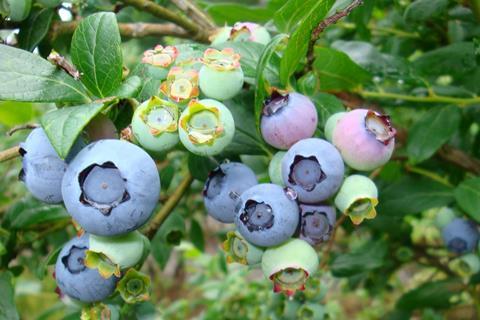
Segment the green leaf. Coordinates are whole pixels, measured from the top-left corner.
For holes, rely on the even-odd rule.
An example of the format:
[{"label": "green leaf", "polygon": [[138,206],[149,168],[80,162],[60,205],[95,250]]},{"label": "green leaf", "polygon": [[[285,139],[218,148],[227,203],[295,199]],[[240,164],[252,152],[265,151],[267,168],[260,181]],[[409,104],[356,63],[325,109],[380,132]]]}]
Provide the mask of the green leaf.
[{"label": "green leaf", "polygon": [[47,272],[48,266],[53,265],[55,264],[58,256],[62,248],[62,246],[60,246],[50,252],[45,259],[44,258],[38,267],[36,274],[40,279],[43,279]]},{"label": "green leaf", "polygon": [[29,102],[59,102],[63,103],[68,102],[74,103],[91,101],[86,94],[84,89],[80,82],[76,81],[64,72],[49,62],[38,56],[27,51],[0,44],[0,80],[0,100],[11,100]]},{"label": "green leaf", "polygon": [[465,180],[458,185],[454,192],[456,202],[469,216],[475,220],[480,223],[480,177]]},{"label": "green leaf", "polygon": [[173,245],[178,245],[185,234],[185,225],[183,217],[177,213],[174,212],[165,220],[151,241],[151,252],[153,256],[159,265],[164,268],[169,258]]},{"label": "green leaf", "polygon": [[436,1],[428,0],[416,0],[409,5],[406,9],[404,13],[404,18],[407,23],[418,22],[423,22],[433,17],[437,17],[438,16],[447,9],[449,1],[447,0],[434,0]]},{"label": "green leaf", "polygon": [[90,91],[95,95],[102,98],[108,96],[112,93],[120,86],[122,78],[122,54],[120,45],[121,41],[115,14],[113,13],[100,12],[89,16],[83,19],[75,31],[72,39],[71,52],[73,62],[82,74],[81,80]]},{"label": "green leaf", "polygon": [[371,74],[351,60],[348,55],[340,51],[334,49],[323,47],[316,47],[314,50],[315,56],[315,60],[313,65],[315,73],[318,75],[320,82],[320,89],[327,91],[333,91],[352,90],[367,82],[371,79]]},{"label": "green leaf", "polygon": [[26,229],[36,225],[50,223],[60,220],[66,219],[70,217],[63,206],[59,205],[48,205],[31,198],[27,198],[14,204],[6,213],[5,220],[10,229]]},{"label": "green leaf", "polygon": [[188,158],[188,167],[190,172],[194,178],[202,182],[206,180],[210,171],[217,167],[217,163],[215,162],[213,158],[205,157],[198,156],[192,153],[189,153]]},{"label": "green leaf", "polygon": [[268,65],[271,58],[275,53],[275,51],[281,42],[282,43],[288,36],[284,34],[280,34],[276,36],[268,43],[260,57],[258,63],[256,67],[256,72],[255,81],[257,85],[255,91],[255,101],[254,106],[255,122],[258,133],[260,129],[260,120],[263,107],[265,101],[267,96],[269,84],[267,82],[264,72]]},{"label": "green leaf", "polygon": [[13,278],[10,272],[5,272],[0,272],[0,320],[13,320],[20,319],[15,305],[14,296]]},{"label": "green leaf", "polygon": [[[425,53],[415,60],[413,62],[413,69],[417,72],[424,74],[431,77],[449,74],[455,76],[465,76],[471,73],[478,64],[476,60],[475,47],[472,42],[458,42],[429,51]],[[437,67],[441,64],[441,68]]]},{"label": "green leaf", "polygon": [[384,259],[387,253],[387,246],[385,242],[381,241],[377,241],[373,242],[368,242],[356,251],[349,253],[340,255],[335,258],[330,266],[332,273],[335,277],[348,277],[378,268],[382,266],[384,262]]},{"label": "green leaf", "polygon": [[449,279],[433,282],[428,282],[415,289],[408,292],[399,299],[397,303],[397,308],[401,309],[410,310],[425,308],[433,308],[437,309],[449,308],[451,304],[450,299],[455,295],[459,294],[464,291],[464,286],[460,280],[456,279]]},{"label": "green leaf", "polygon": [[272,15],[276,12],[281,5],[283,0],[268,1],[267,6],[246,6],[245,4],[225,3],[213,4],[208,6],[206,10],[218,25],[222,25],[226,24],[231,25],[239,21],[246,21],[260,23],[264,23],[271,19]]},{"label": "green leaf", "polygon": [[57,152],[60,158],[66,158],[70,150],[80,133],[89,122],[103,109],[104,105],[103,103],[94,103],[90,104],[71,107],[67,107],[51,111],[43,115],[41,119],[41,123],[51,143]]},{"label": "green leaf", "polygon": [[319,2],[318,0],[289,0],[274,14],[273,18],[276,26],[279,31],[285,33],[290,33],[301,22],[304,17],[310,13],[311,7]]},{"label": "green leaf", "polygon": [[35,48],[42,40],[47,34],[51,24],[55,11],[49,8],[43,8],[45,9],[34,10],[30,15],[26,21],[22,22],[18,38],[19,47],[32,52]]},{"label": "green leaf", "polygon": [[330,116],[335,113],[345,111],[345,108],[340,100],[335,96],[330,94],[322,93],[318,93],[311,97],[316,107],[318,116],[318,127],[323,131],[325,123]]},{"label": "green leaf", "polygon": [[203,231],[199,223],[194,219],[191,220],[190,233],[190,239],[194,246],[201,251],[204,251],[205,247],[205,242],[203,234]]},{"label": "green leaf", "polygon": [[407,145],[407,152],[409,157],[412,162],[417,163],[429,158],[444,144],[454,135],[459,126],[461,118],[461,113],[457,106],[448,106],[441,108],[432,108],[417,121],[410,129]]},{"label": "green leaf", "polygon": [[17,125],[23,124],[29,122],[33,120],[38,116],[38,112],[32,103],[25,103],[13,101],[0,101],[0,124],[10,127]]},{"label": "green leaf", "polygon": [[131,73],[131,76],[138,76],[142,79],[142,84],[136,97],[140,102],[147,100],[152,96],[158,95],[159,90],[161,81],[165,79],[167,75],[167,70],[159,68],[157,68],[147,64],[139,63],[134,68]]},{"label": "green leaf", "polygon": [[398,181],[388,185],[379,192],[379,204],[377,208],[378,215],[387,216],[403,216],[420,212],[432,208],[446,206],[454,200],[453,192],[453,188],[444,185],[434,181],[426,179],[418,179],[410,177],[406,177]]},{"label": "green leaf", "polygon": [[136,97],[142,88],[142,81],[140,77],[136,76],[130,76],[113,92],[112,96],[114,96],[120,98],[131,98]]},{"label": "green leaf", "polygon": [[296,70],[302,59],[304,59],[307,53],[312,31],[322,20],[324,18],[335,1],[331,0],[309,0],[301,4],[308,8],[299,24],[298,28],[292,33],[285,50],[280,65],[280,80],[282,84],[286,85],[290,77]]}]

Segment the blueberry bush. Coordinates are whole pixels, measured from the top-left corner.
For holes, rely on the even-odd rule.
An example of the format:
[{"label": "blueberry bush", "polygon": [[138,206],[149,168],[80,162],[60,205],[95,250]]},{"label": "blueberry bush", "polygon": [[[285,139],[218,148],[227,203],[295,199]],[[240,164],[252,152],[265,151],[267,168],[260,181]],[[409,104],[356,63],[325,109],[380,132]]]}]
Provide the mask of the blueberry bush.
[{"label": "blueberry bush", "polygon": [[0,0],[0,265],[0,320],[31,319],[436,319],[480,319],[480,0],[222,0]]}]

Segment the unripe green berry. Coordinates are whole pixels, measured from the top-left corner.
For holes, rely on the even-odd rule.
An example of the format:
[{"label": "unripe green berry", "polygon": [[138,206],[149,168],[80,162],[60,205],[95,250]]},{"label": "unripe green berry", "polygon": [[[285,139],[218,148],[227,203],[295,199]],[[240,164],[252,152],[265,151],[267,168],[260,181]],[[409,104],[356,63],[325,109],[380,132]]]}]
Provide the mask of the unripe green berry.
[{"label": "unripe green berry", "polygon": [[278,151],[272,158],[269,164],[268,171],[271,182],[278,185],[283,186],[284,186],[283,178],[281,168],[282,170],[282,160],[284,156],[287,153],[284,151]]},{"label": "unripe green berry", "polygon": [[330,116],[327,120],[325,124],[324,131],[325,136],[328,141],[332,142],[333,132],[338,122],[345,113],[346,115],[346,112],[339,112]]},{"label": "unripe green berry", "polygon": [[32,0],[6,0],[7,4],[9,8],[9,16],[12,21],[20,22],[21,21],[25,20],[28,16],[30,12],[32,4]]},{"label": "unripe green berry", "polygon": [[227,262],[229,263],[236,262],[241,264],[250,265],[254,265],[260,262],[264,251],[260,248],[252,244],[247,241],[241,236],[239,232],[235,231],[231,231],[227,233],[227,238],[223,244],[223,248],[227,255]]}]

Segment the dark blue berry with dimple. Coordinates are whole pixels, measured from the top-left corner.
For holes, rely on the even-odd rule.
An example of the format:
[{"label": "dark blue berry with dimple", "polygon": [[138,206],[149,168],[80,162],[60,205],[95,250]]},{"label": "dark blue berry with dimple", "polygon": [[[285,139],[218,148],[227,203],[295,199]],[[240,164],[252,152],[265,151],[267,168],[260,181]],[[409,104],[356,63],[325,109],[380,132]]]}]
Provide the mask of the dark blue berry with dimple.
[{"label": "dark blue berry with dimple", "polygon": [[158,202],[160,191],[160,180],[158,171],[154,161],[144,150],[137,146],[128,142],[119,140],[100,140],[85,147],[70,164],[64,176],[62,183],[62,193],[65,205],[71,216],[88,232],[96,235],[109,236],[124,234],[139,228],[149,219]]},{"label": "dark blue berry with dimple", "polygon": [[61,293],[83,302],[94,302],[103,300],[109,296],[114,292],[116,285],[118,279],[114,276],[107,279],[103,278],[99,273],[97,269],[89,269],[84,264],[85,252],[89,247],[89,235],[85,234],[80,237],[77,237],[67,242],[59,254],[55,268],[55,276],[58,287]]},{"label": "dark blue berry with dimple", "polygon": [[442,236],[445,244],[449,250],[457,254],[461,254],[473,251],[476,247],[478,243],[480,235],[477,227],[474,222],[464,219],[459,218],[455,218],[447,225],[443,228],[442,232]]},{"label": "dark blue berry with dimple", "polygon": [[62,202],[61,184],[63,176],[67,168],[67,164],[73,157],[84,145],[81,140],[77,140],[72,149],[66,161],[60,159],[50,142],[45,132],[42,128],[37,128],[30,133],[25,142],[20,144],[20,153],[23,157],[22,162],[22,169],[19,175],[19,179],[23,181],[30,192],[35,198],[47,203],[58,203]]},{"label": "dark blue berry with dimple", "polygon": [[218,221],[225,223],[233,223],[235,214],[235,208],[240,196],[244,191],[258,183],[254,172],[247,166],[241,163],[231,162],[222,164],[211,172],[207,180],[203,191],[204,199],[204,203],[208,214]]}]

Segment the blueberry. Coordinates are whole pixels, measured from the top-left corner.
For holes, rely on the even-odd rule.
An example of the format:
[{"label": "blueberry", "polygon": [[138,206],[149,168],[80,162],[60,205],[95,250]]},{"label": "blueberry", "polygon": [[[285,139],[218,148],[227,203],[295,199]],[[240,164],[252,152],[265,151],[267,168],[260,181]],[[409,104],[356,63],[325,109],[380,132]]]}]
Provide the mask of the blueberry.
[{"label": "blueberry", "polygon": [[233,138],[235,131],[235,126],[233,117],[230,111],[225,105],[218,101],[211,99],[205,99],[201,100],[192,100],[186,109],[182,112],[179,122],[179,136],[182,143],[189,151],[198,155],[205,156],[216,155],[229,145]]},{"label": "blueberry", "polygon": [[151,215],[158,202],[160,190],[160,179],[155,163],[146,152],[137,146],[128,142],[119,140],[100,140],[89,145],[78,154],[68,167],[62,182],[62,192],[66,209],[78,223],[88,232],[96,235],[109,236],[124,234],[137,229],[145,223]]},{"label": "blueberry", "polygon": [[371,110],[361,109],[357,109],[347,113],[341,117],[334,129],[332,139],[333,143],[339,150],[346,164],[355,170],[368,171],[373,170],[385,164],[390,158],[393,152],[395,143],[394,137],[396,132],[392,126],[389,117]]},{"label": "blueberry", "polygon": [[303,203],[317,203],[327,199],[335,193],[343,182],[344,166],[341,156],[335,147],[323,139],[313,138],[302,140],[293,145],[287,152],[282,161],[282,174],[285,185],[292,188],[297,192],[299,201]]},{"label": "blueberry", "polygon": [[207,180],[203,191],[204,199],[204,203],[208,213],[215,219],[224,223],[233,223],[235,214],[235,206],[240,196],[244,191],[258,183],[254,172],[247,166],[241,163],[231,162],[222,164],[211,172]]},{"label": "blueberry", "polygon": [[244,80],[244,75],[240,63],[240,55],[235,53],[232,48],[226,48],[221,51],[210,48],[205,51],[202,61],[203,65],[201,68],[199,74],[199,84],[201,92],[207,97],[219,100],[226,100],[232,98],[239,93],[243,86]]},{"label": "blueberry", "polygon": [[455,218],[443,228],[442,233],[443,240],[448,249],[454,253],[461,254],[473,251],[476,247],[478,243],[480,237],[479,232],[476,226],[472,221],[464,219],[459,218]]},{"label": "blueberry", "polygon": [[175,61],[179,53],[178,49],[174,46],[170,46],[164,47],[161,45],[155,45],[154,49],[146,50],[143,55],[142,63],[149,64],[156,67],[163,68],[167,68],[171,66]]},{"label": "blueberry", "polygon": [[19,175],[20,180],[24,182],[27,188],[35,198],[47,203],[58,203],[62,202],[61,184],[63,176],[67,167],[67,162],[80,150],[83,145],[83,141],[79,140],[75,143],[69,155],[65,161],[60,159],[50,142],[45,132],[42,128],[36,128],[30,133],[25,142],[20,144],[20,153],[23,157],[22,162],[23,167]]},{"label": "blueberry", "polygon": [[58,288],[60,289],[61,293],[83,302],[94,302],[103,300],[113,293],[118,279],[114,277],[106,279],[101,276],[96,269],[90,269],[86,267],[84,263],[85,255],[85,251],[89,249],[89,235],[85,233],[82,237],[77,237],[67,242],[59,254],[55,268],[55,276]]},{"label": "blueberry", "polygon": [[268,171],[271,182],[279,185],[284,186],[281,168],[283,166],[281,165],[284,155],[287,153],[284,151],[278,151],[272,158],[269,164]]},{"label": "blueberry", "polygon": [[334,130],[338,122],[346,112],[337,112],[339,113],[332,114],[327,120],[325,124],[324,130],[325,138],[330,142],[332,142]]},{"label": "blueberry", "polygon": [[263,110],[260,127],[263,138],[267,143],[278,149],[287,149],[299,140],[312,137],[317,127],[318,119],[316,108],[310,99],[303,95],[294,92],[286,94],[281,94],[275,91],[267,102],[266,100]]},{"label": "blueberry", "polygon": [[161,85],[160,89],[163,94],[171,100],[183,104],[188,103],[192,99],[198,97],[199,93],[198,80],[198,71],[194,69],[178,67],[172,67],[169,71],[166,79]]},{"label": "blueberry", "polygon": [[328,240],[335,224],[336,216],[335,207],[324,205],[310,205],[300,204],[301,221],[300,224],[300,239],[307,241],[311,245],[315,245]]},{"label": "blueberry", "polygon": [[223,242],[222,247],[226,255],[226,259],[227,263],[232,263],[234,262],[246,265],[253,265],[258,264],[261,260],[264,250],[250,243],[243,238],[238,232],[231,231],[227,233],[227,239]]},{"label": "blueberry", "polygon": [[143,103],[136,109],[132,119],[132,130],[135,137],[139,144],[147,150],[155,153],[164,152],[174,147],[179,142],[178,131],[178,127],[179,109],[177,105],[168,101],[162,100],[154,96]]},{"label": "blueberry", "polygon": [[248,41],[255,42],[266,45],[270,42],[271,38],[269,33],[266,28],[258,24],[250,22],[236,22],[232,28],[228,26],[221,28],[211,37],[212,45],[217,45],[228,41],[233,42],[241,42]]},{"label": "blueberry", "polygon": [[295,199],[295,193],[291,190],[285,190],[280,186],[273,184],[260,184],[250,188],[243,192],[237,205],[237,210],[234,222],[240,234],[249,242],[258,246],[268,247],[278,245],[288,240],[296,231],[299,221],[299,209]]}]

